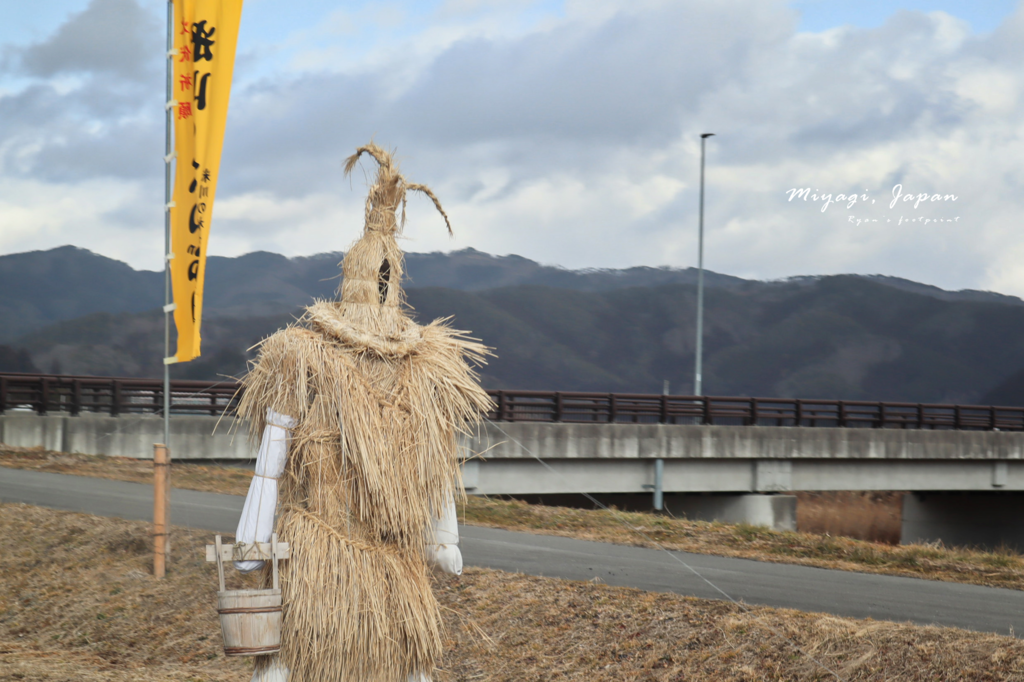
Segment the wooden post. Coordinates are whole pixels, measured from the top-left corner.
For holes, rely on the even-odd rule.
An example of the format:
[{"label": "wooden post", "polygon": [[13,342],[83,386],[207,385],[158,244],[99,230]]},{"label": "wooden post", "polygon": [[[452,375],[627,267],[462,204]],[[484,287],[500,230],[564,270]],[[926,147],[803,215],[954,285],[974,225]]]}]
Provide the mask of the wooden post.
[{"label": "wooden post", "polygon": [[154,575],[157,579],[161,579],[165,576],[167,555],[169,551],[169,472],[170,459],[168,448],[163,444],[154,444],[154,451]]},{"label": "wooden post", "polygon": [[164,516],[166,528],[165,555],[165,562],[169,562],[171,549],[170,537],[171,515],[171,506],[172,454],[169,446],[165,446],[166,458],[166,463],[164,481],[164,499],[165,511]]}]

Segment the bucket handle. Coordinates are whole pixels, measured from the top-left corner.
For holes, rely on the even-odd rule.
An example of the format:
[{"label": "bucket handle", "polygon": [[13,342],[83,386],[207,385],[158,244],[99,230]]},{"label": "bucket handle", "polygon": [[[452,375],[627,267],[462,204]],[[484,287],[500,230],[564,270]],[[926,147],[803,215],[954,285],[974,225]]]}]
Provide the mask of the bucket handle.
[{"label": "bucket handle", "polygon": [[217,534],[215,537],[216,559],[219,581],[220,592],[226,591],[224,570],[222,556],[222,550],[221,552],[222,544],[221,535]]},{"label": "bucket handle", "polygon": [[276,532],[272,533],[271,553],[271,557],[273,569],[273,589],[278,591],[279,587],[278,558],[278,536]]},{"label": "bucket handle", "polygon": [[[220,590],[225,592],[224,560],[249,560],[253,558],[265,558],[269,552],[272,565],[273,589],[280,589],[278,561],[290,558],[290,545],[286,542],[279,542],[276,531],[272,536],[270,543],[249,543],[242,546],[224,546],[221,535],[215,535],[215,544],[206,546],[207,562],[217,562]],[[256,557],[251,556],[255,553]]]}]

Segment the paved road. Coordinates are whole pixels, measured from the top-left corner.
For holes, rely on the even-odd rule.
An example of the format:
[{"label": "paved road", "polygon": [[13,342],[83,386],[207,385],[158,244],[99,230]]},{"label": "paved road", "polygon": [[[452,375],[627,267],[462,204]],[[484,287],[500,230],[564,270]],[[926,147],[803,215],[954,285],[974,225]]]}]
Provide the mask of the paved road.
[{"label": "paved road", "polygon": [[[1024,633],[1024,592],[904,578],[855,573],[678,552],[674,553],[563,538],[464,526],[462,547],[466,564],[536,575],[581,580],[597,577],[608,584],[708,598],[724,597],[685,567],[683,561],[735,599],[749,603],[831,613],[836,615],[946,625],[1005,634]],[[146,520],[152,519],[152,490],[150,486],[99,479],[0,468],[0,501],[26,503],[107,516]],[[213,531],[233,532],[244,498],[176,489],[171,493],[173,523]]]}]

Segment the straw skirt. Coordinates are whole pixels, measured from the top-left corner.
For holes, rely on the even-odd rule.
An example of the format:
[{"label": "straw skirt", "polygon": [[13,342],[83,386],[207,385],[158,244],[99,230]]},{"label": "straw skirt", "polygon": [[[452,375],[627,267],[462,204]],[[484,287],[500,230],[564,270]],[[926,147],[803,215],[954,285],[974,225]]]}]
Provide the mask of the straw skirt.
[{"label": "straw skirt", "polygon": [[291,559],[282,564],[281,582],[284,610],[280,658],[290,671],[288,682],[405,682],[413,672],[430,672],[441,653],[440,612],[431,589],[426,566],[421,556],[404,556],[391,547],[374,546],[345,537],[345,528],[332,528],[315,515],[298,509],[285,510],[279,519],[279,537],[291,543]]}]

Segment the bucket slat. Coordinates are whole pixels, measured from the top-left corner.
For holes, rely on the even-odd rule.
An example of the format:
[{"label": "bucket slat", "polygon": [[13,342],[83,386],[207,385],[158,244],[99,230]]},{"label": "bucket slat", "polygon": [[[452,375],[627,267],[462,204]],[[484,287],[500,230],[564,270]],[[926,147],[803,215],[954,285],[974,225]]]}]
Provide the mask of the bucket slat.
[{"label": "bucket slat", "polygon": [[218,611],[222,627],[225,655],[232,656],[263,655],[279,651],[280,645],[282,610],[281,590],[245,590],[223,591],[218,593]]},{"label": "bucket slat", "polygon": [[[218,612],[222,628],[225,656],[245,656],[264,655],[278,652],[280,648],[282,613],[282,600],[278,574],[278,560],[289,558],[289,545],[278,541],[274,532],[271,543],[239,543],[232,545],[224,545],[220,535],[215,536],[215,544],[206,546],[206,560],[217,564],[220,589],[218,593]],[[223,564],[228,561],[253,560],[262,560],[271,559],[273,570],[273,589],[261,590],[226,590]]]}]

